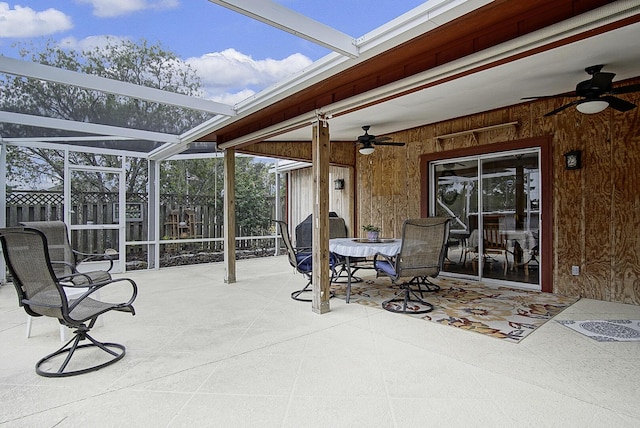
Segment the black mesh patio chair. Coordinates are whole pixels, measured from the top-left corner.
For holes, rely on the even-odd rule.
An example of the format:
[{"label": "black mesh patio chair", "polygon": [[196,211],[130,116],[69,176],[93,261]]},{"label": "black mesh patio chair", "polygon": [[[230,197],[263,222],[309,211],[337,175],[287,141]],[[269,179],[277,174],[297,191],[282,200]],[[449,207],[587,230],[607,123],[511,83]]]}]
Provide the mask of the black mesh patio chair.
[{"label": "black mesh patio chair", "polygon": [[378,276],[383,275],[388,276],[395,285],[402,277],[410,280],[400,283],[401,291],[392,298],[382,303],[383,308],[391,312],[410,313],[426,313],[433,310],[433,305],[423,300],[423,292],[430,292],[439,290],[439,286],[431,282],[429,278],[437,276],[442,268],[446,253],[446,246],[448,239],[450,222],[448,218],[431,217],[427,218],[408,219],[403,223],[402,242],[400,253],[393,257],[387,256],[379,253],[374,256],[374,266]]},{"label": "black mesh patio chair", "polygon": [[82,262],[101,261],[105,261],[109,263],[108,269],[104,270],[96,270],[84,272],[84,275],[77,275],[72,277],[73,282],[78,285],[86,283],[89,279],[94,282],[107,281],[111,279],[110,271],[113,267],[113,261],[117,254],[93,254],[83,253],[73,249],[69,241],[69,237],[67,227],[65,223],[61,221],[35,221],[31,222],[20,222],[22,226],[36,229],[43,233],[46,237],[49,256],[55,273],[59,277],[67,276],[78,273],[78,267]]},{"label": "black mesh patio chair", "polygon": [[[278,225],[279,231],[287,250],[288,259],[290,264],[295,270],[303,275],[308,281],[304,288],[291,292],[291,298],[298,301],[310,302],[313,300],[300,297],[301,293],[313,291],[311,288],[313,272],[313,265],[312,260],[313,256],[311,247],[293,247],[288,229],[287,223],[279,220],[271,220]],[[334,254],[330,253],[330,267],[332,274],[332,281],[335,274],[335,268],[337,265],[338,261]]]},{"label": "black mesh patio chair", "polygon": [[[77,375],[97,370],[119,361],[125,354],[125,347],[119,344],[97,341],[88,334],[100,315],[113,310],[135,314],[132,304],[137,295],[137,285],[133,280],[125,278],[96,282],[81,272],[59,277],[55,274],[47,249],[47,240],[44,234],[36,229],[24,227],[11,228],[0,229],[0,240],[5,260],[19,299],[19,303],[30,316],[44,316],[56,318],[62,324],[75,330],[72,338],[58,350],[39,360],[36,365],[37,374],[47,377],[61,377]],[[111,286],[117,283],[124,283],[118,288],[118,292],[122,292],[121,286],[131,287],[131,296],[126,303],[111,303],[94,298],[97,292],[107,286]],[[68,288],[85,290],[83,294],[68,297],[64,290]],[[83,285],[73,284],[77,276],[85,276]],[[90,350],[101,350],[105,352],[98,355]],[[78,357],[73,359],[77,351],[84,351]],[[87,339],[90,343],[80,344]]]}]

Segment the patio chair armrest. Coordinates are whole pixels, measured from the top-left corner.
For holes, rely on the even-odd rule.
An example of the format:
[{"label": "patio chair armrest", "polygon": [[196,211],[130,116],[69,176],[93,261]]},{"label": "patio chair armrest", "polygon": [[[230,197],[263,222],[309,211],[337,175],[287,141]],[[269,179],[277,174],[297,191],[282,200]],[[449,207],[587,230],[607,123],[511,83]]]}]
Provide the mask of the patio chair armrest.
[{"label": "patio chair armrest", "polygon": [[110,285],[121,282],[127,282],[131,285],[131,289],[132,293],[130,299],[125,303],[117,305],[121,307],[127,306],[132,308],[131,305],[136,298],[137,297],[138,289],[137,285],[135,281],[129,278],[116,278],[101,284],[100,287],[101,288],[105,286]]},{"label": "patio chair armrest", "polygon": [[116,279],[112,279],[105,281],[92,283],[81,285],[63,285],[64,287],[75,288],[87,288],[87,291],[74,300],[73,304],[69,305],[69,311],[71,311],[85,299],[105,287],[113,284],[125,281],[129,282],[132,287],[132,295],[126,303],[119,303],[113,305],[115,309],[122,308],[127,308],[127,310],[135,314],[132,305],[133,301],[136,299],[138,291],[136,282],[128,278],[118,278]]},{"label": "patio chair armrest", "polygon": [[51,261],[50,263],[53,265],[62,265],[68,267],[73,273],[77,273],[77,271],[76,266],[71,263],[63,261]]},{"label": "patio chair armrest", "polygon": [[304,270],[302,271],[310,270],[313,255],[310,251],[309,253],[297,252],[296,255],[296,269],[299,271]]},{"label": "patio chair armrest", "polygon": [[393,266],[395,266],[396,260],[396,256],[390,256],[380,253],[376,253],[373,259],[374,267],[380,258],[381,259],[386,262],[392,265]]},{"label": "patio chair armrest", "polygon": [[76,256],[76,258],[81,257],[78,262],[78,264],[85,262],[96,261],[109,261],[109,268],[105,271],[109,271],[113,268],[113,264],[114,259],[118,254],[99,254],[83,253],[76,250],[72,250]]},{"label": "patio chair armrest", "polygon": [[342,266],[346,265],[346,260],[344,257],[337,254],[333,252],[329,252],[329,262],[331,269],[335,269],[336,266]]},{"label": "patio chair armrest", "polygon": [[373,267],[377,273],[377,274],[382,273],[391,277],[397,277],[397,265],[396,267],[397,260],[397,256],[390,256],[380,253],[375,253],[373,261]]},{"label": "patio chair armrest", "polygon": [[[94,285],[91,277],[87,273],[77,272],[74,268],[74,273],[58,277],[57,278],[59,284],[65,287],[85,288]],[[83,278],[88,282],[84,283],[74,283],[73,279],[79,277]]]}]

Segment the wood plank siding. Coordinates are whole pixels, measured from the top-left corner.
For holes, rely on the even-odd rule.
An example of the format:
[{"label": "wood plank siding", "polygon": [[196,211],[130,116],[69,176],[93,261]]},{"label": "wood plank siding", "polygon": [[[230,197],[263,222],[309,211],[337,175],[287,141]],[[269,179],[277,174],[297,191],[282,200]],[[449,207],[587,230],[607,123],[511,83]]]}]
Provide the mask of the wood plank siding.
[{"label": "wood plank siding", "polygon": [[[346,165],[355,157],[355,175],[343,174],[346,185],[343,191],[330,191],[331,208],[347,219],[351,216],[348,204],[353,204],[354,223],[348,224],[353,236],[361,236],[359,226],[369,223],[382,225],[382,236],[400,236],[403,221],[407,218],[425,215],[427,195],[421,185],[427,172],[420,158],[425,155],[447,158],[460,150],[493,145],[501,150],[509,147],[509,141],[516,147],[524,140],[550,139],[551,192],[547,192],[551,215],[548,231],[549,254],[543,254],[544,260],[551,260],[549,279],[542,286],[558,293],[633,304],[640,304],[640,179],[640,107],[622,114],[610,108],[597,115],[584,115],[571,108],[555,116],[543,117],[544,113],[572,99],[555,100],[541,100],[389,134],[394,140],[408,142],[404,147],[377,147],[372,155],[362,157],[352,145],[351,153],[342,160],[334,159],[336,163]],[[290,210],[298,218],[292,218],[292,223],[301,221],[310,212],[309,195],[311,173],[309,169],[290,173]],[[468,135],[436,140],[435,136],[516,121],[518,126],[477,133],[476,137]],[[565,170],[563,153],[575,149],[583,151],[583,167],[579,170]],[[640,93],[619,96],[640,106]],[[571,265],[581,266],[580,276],[571,276]],[[331,168],[331,180],[338,175],[343,168]],[[640,83],[639,78],[621,84]]]},{"label": "wood plank siding", "polygon": [[[357,236],[362,223],[381,224],[383,236],[400,236],[402,223],[406,218],[426,215],[425,157],[448,158],[458,151],[482,148],[499,150],[537,140],[547,142],[542,166],[550,175],[543,205],[550,211],[544,221],[542,254],[546,267],[542,273],[542,290],[640,305],[640,239],[636,239],[640,226],[640,144],[640,108],[623,113],[608,109],[596,115],[583,115],[571,108],[549,118],[544,114],[574,99],[544,99],[453,119],[387,135],[395,141],[408,142],[405,147],[378,147],[371,156],[360,156],[352,143],[332,143],[330,165],[353,167],[353,178],[338,197],[351,199],[352,211],[339,215],[350,219],[352,234]],[[335,103],[484,50],[608,4],[611,0],[496,0],[447,24],[425,33],[397,47],[346,69],[318,83],[285,97],[202,138],[222,145],[252,133]],[[239,151],[300,160],[311,160],[311,143],[262,142],[235,148]],[[517,121],[518,126],[444,139],[435,136]],[[574,149],[583,151],[583,169],[570,171],[564,169],[564,153]],[[302,188],[300,193],[290,191],[289,207],[296,205],[295,196],[309,197]],[[602,27],[574,37],[583,38],[613,29]],[[636,93],[620,97],[640,105],[640,95]],[[614,24],[621,27],[640,18],[635,16]],[[296,187],[296,173],[290,174],[290,190]],[[581,267],[579,276],[570,275],[573,264]],[[566,44],[577,39],[567,38],[556,44]],[[551,49],[558,46],[550,43],[539,49]],[[535,49],[521,54],[525,56],[535,54]],[[638,79],[615,84],[638,83]]]}]

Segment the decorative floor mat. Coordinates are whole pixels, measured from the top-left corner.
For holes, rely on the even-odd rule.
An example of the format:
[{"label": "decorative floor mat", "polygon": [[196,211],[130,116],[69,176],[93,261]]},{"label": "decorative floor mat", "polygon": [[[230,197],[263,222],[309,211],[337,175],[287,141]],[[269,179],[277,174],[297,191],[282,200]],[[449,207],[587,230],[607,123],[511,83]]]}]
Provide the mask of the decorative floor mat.
[{"label": "decorative floor mat", "polygon": [[602,342],[631,341],[640,341],[640,320],[584,320],[580,321],[574,320],[558,320],[557,322],[569,328],[593,339]]},{"label": "decorative floor mat", "polygon": [[[443,324],[517,343],[553,317],[577,301],[578,297],[568,297],[547,293],[493,286],[478,282],[442,278],[433,281],[440,286],[440,291],[425,293],[423,299],[434,306],[434,310],[426,314],[406,314],[410,316]],[[399,291],[399,287],[394,286],[382,278],[375,281],[366,281],[352,285],[350,302],[382,309],[381,302],[391,298]],[[333,284],[332,289],[336,297],[344,299],[346,295],[346,284]]]}]

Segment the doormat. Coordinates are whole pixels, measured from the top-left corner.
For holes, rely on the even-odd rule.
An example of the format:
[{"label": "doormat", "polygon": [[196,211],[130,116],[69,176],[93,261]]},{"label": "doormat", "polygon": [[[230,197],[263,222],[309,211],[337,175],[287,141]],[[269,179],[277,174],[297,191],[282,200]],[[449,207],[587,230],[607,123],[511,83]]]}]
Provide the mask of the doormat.
[{"label": "doormat", "polygon": [[615,342],[640,341],[640,320],[585,320],[581,321],[573,320],[558,320],[557,322],[573,330],[600,342]]},{"label": "doormat", "polygon": [[[554,294],[504,287],[499,287],[479,282],[447,278],[439,278],[432,281],[440,286],[440,291],[425,293],[424,300],[434,305],[434,311],[424,314],[405,314],[409,316],[458,328],[517,343],[553,317],[577,301],[579,297],[567,297]],[[378,279],[374,282],[370,280],[352,285],[350,302],[382,309],[381,302],[393,297],[401,289],[384,279]],[[344,299],[346,294],[346,284],[333,284],[332,289],[336,297]]]}]

